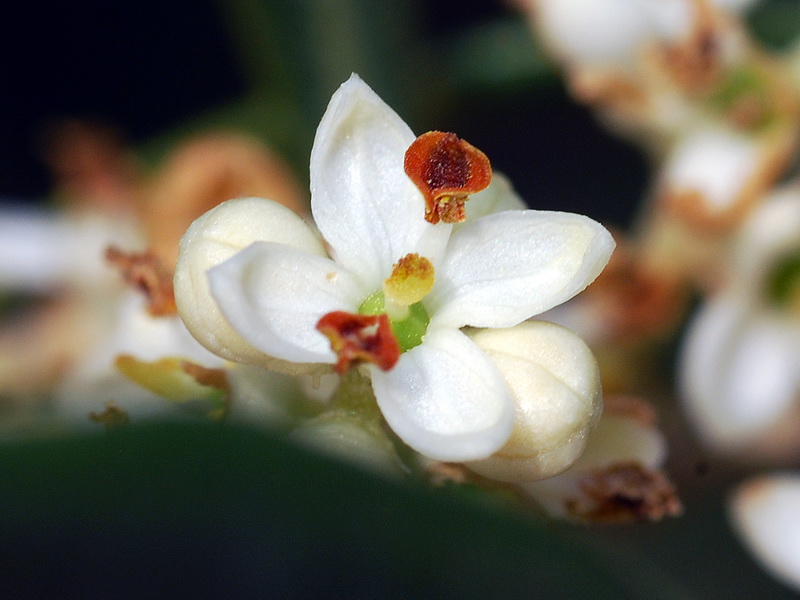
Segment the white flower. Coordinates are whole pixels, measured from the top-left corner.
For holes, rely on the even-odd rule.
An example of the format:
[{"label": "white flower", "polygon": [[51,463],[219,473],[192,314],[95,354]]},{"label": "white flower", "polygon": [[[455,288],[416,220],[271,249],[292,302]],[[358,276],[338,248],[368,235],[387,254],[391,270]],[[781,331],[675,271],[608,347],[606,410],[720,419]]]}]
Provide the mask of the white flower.
[{"label": "white flower", "polygon": [[797,188],[789,188],[775,194],[754,212],[741,233],[725,287],[709,299],[692,321],[684,343],[679,370],[686,411],[706,443],[723,452],[757,451],[769,454],[796,447],[800,425],[800,316],[797,312],[798,268],[800,256],[800,195]]},{"label": "white flower", "polygon": [[[323,317],[344,314],[359,318],[369,315],[389,319],[402,352],[394,365],[367,364],[378,405],[391,428],[410,446],[426,456],[440,460],[464,461],[485,458],[505,444],[513,427],[514,403],[507,383],[491,359],[461,331],[461,327],[511,327],[570,298],[589,284],[606,263],[614,245],[606,229],[588,218],[573,214],[527,210],[496,213],[464,224],[454,231],[444,215],[438,224],[428,223],[425,198],[404,170],[404,156],[416,138],[406,124],[355,75],[335,93],[320,124],[311,154],[312,214],[329,252],[293,212],[281,211],[270,200],[235,200],[221,205],[194,223],[184,238],[176,275],[176,300],[187,326],[204,345],[227,357],[253,361],[260,352],[264,364],[342,365],[343,353],[333,351],[331,340],[318,329]],[[357,335],[379,335],[383,325],[373,324],[359,328]]]},{"label": "white flower", "polygon": [[795,590],[800,591],[800,497],[800,476],[796,473],[781,473],[757,477],[742,484],[733,495],[730,505],[730,512],[734,527],[745,545],[764,568],[774,576]]}]

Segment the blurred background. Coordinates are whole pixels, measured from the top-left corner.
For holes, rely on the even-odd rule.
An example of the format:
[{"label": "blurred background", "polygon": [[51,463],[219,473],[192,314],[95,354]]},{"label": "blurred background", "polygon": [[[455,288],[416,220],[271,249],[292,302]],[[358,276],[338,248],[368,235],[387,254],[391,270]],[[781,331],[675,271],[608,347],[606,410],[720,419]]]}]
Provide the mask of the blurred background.
[{"label": "blurred background", "polygon": [[[0,528],[7,543],[0,555],[6,565],[38,565],[15,570],[13,598],[49,597],[63,585],[108,597],[205,597],[267,589],[277,598],[365,597],[512,598],[790,598],[796,595],[763,573],[730,532],[725,509],[729,487],[758,468],[717,457],[702,448],[674,401],[674,362],[679,331],[645,363],[657,367],[638,392],[652,393],[671,448],[667,467],[684,499],[685,515],[668,521],[611,528],[544,523],[496,503],[449,490],[439,493],[384,482],[333,461],[249,432],[156,428],[118,440],[94,438],[0,447]],[[130,146],[144,169],[154,171],[185,136],[217,126],[253,134],[282,156],[304,187],[314,130],[334,89],[355,71],[416,131],[451,130],[485,152],[532,208],[578,212],[625,231],[636,221],[654,171],[642,149],[602,127],[591,110],[571,99],[558,66],[545,54],[518,6],[498,0],[141,0],[135,3],[84,1],[42,7],[32,3],[15,5],[12,17],[0,20],[0,201],[8,206],[53,207],[56,178],[47,154],[62,123],[75,119],[111,128]],[[769,48],[785,48],[800,32],[800,3],[796,0],[764,0],[745,16],[754,35]]]},{"label": "blurred background", "polygon": [[[455,131],[485,151],[533,206],[586,212],[604,221],[626,224],[645,187],[645,166],[639,152],[604,132],[586,109],[568,101],[558,75],[536,46],[524,18],[501,1],[326,2],[322,1],[231,2],[158,2],[147,0],[127,7],[92,1],[52,8],[45,20],[36,6],[19,6],[5,23],[2,37],[6,87],[0,119],[0,192],[5,198],[41,199],[51,190],[52,179],[43,159],[48,129],[64,118],[89,119],[115,127],[132,144],[156,155],[160,142],[180,129],[214,121],[254,129],[289,158],[300,176],[304,176],[311,135],[332,91],[355,70],[417,131],[435,128]],[[569,186],[562,181],[566,171],[571,174]]]}]

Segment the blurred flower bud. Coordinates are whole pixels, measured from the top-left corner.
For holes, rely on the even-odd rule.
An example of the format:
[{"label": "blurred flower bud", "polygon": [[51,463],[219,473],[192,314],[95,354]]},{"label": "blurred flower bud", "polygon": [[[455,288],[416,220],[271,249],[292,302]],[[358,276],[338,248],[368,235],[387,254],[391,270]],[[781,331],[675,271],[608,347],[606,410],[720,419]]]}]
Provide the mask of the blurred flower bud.
[{"label": "blurred flower bud", "polygon": [[682,350],[679,374],[687,413],[703,441],[718,451],[774,458],[794,451],[798,446],[800,427],[800,316],[797,309],[800,295],[800,192],[795,188],[789,188],[775,193],[755,211],[745,224],[736,244],[724,287],[703,306],[691,322]]}]

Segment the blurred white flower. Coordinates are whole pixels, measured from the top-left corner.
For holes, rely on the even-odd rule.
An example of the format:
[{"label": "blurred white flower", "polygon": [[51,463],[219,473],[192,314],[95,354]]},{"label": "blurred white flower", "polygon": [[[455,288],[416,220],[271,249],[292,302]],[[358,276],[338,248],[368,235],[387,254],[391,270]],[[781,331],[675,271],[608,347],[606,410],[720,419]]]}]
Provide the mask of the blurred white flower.
[{"label": "blurred white flower", "polygon": [[[437,161],[472,160],[455,135],[433,133],[417,138],[396,114],[355,75],[335,93],[317,131],[311,158],[312,213],[329,251],[298,217],[269,201],[252,198],[227,202],[197,220],[183,238],[174,284],[179,311],[190,330],[207,347],[225,357],[294,371],[335,366],[341,372],[365,360],[380,410],[390,426],[409,446],[432,459],[464,461],[485,458],[505,444],[513,426],[514,400],[500,370],[477,345],[459,329],[465,326],[508,328],[577,294],[597,276],[613,250],[613,239],[598,223],[578,215],[527,210],[500,212],[453,227],[463,216],[463,179],[472,179],[476,166],[457,166],[455,176]],[[459,148],[435,146],[440,139]]]},{"label": "blurred white flower", "polygon": [[732,522],[743,543],[765,570],[788,586],[800,592],[800,509],[800,473],[776,473],[756,477],[741,484],[731,497],[730,512]]},{"label": "blurred white flower", "polygon": [[682,393],[688,415],[704,442],[722,452],[747,452],[750,456],[780,454],[798,447],[800,436],[800,313],[798,309],[798,295],[800,291],[800,188],[795,186],[774,193],[751,215],[739,236],[722,289],[708,299],[691,323],[681,352],[679,373]]}]

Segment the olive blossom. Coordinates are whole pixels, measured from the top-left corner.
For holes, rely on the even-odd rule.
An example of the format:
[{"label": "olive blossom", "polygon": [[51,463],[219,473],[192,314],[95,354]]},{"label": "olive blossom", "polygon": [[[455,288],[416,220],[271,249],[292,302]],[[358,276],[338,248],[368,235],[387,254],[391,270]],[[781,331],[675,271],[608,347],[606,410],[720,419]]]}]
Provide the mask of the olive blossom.
[{"label": "olive blossom", "polygon": [[[586,287],[604,267],[615,244],[606,230],[590,218],[566,213],[525,210],[502,211],[457,225],[466,195],[451,185],[446,168],[441,193],[415,185],[415,181],[433,185],[443,170],[437,160],[455,153],[461,161],[487,161],[480,152],[452,135],[433,132],[416,138],[409,127],[355,74],[336,91],[319,125],[311,154],[310,171],[313,219],[325,243],[298,216],[269,200],[253,198],[228,201],[195,221],[183,238],[175,279],[176,302],[188,329],[209,349],[228,358],[296,372],[327,370],[347,371],[352,362],[368,373],[377,403],[388,425],[405,443],[422,454],[438,460],[461,461],[484,459],[506,444],[514,426],[515,401],[503,372],[461,328],[510,328],[570,298]],[[470,162],[463,172],[468,183],[478,169]],[[580,359],[584,369],[596,369],[593,359]],[[422,164],[414,182],[409,173]],[[412,146],[421,154],[409,158]]]}]

